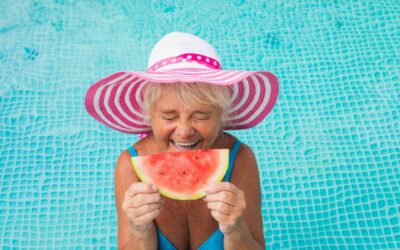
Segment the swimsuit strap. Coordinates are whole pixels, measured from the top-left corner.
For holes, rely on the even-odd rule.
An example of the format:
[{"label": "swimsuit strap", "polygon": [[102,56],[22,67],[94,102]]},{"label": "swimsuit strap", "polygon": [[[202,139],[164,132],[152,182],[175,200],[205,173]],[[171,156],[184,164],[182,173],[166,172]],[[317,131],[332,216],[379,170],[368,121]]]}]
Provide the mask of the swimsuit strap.
[{"label": "swimsuit strap", "polygon": [[225,173],[224,181],[229,182],[231,178],[231,175],[233,167],[234,162],[238,151],[242,143],[240,140],[236,140],[231,150],[230,151],[229,160],[229,164],[228,169],[226,175]]},{"label": "swimsuit strap", "polygon": [[131,157],[135,157],[139,155],[138,154],[135,148],[131,145],[128,149],[128,150],[131,155]]}]

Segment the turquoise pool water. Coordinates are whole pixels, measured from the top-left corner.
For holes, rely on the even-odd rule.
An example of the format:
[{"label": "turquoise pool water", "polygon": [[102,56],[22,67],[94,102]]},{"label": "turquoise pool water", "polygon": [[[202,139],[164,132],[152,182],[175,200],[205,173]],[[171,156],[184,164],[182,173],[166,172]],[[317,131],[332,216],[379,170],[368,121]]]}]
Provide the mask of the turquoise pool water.
[{"label": "turquoise pool water", "polygon": [[267,249],[400,249],[400,132],[399,128],[400,92],[400,6],[397,0],[377,1],[336,0],[328,1],[214,1],[94,1],[60,0],[47,1],[3,0],[0,7],[0,249],[100,249],[117,248],[116,215],[113,190],[113,170],[118,154],[138,138],[112,131],[88,116],[84,108],[84,96],[89,85],[98,78],[123,69],[144,70],[151,47],[163,35],[173,30],[190,32],[202,36],[218,49],[225,69],[269,69],[279,77],[281,90],[277,106],[266,120],[253,130],[233,132],[253,148],[257,157],[262,178],[264,231]]}]

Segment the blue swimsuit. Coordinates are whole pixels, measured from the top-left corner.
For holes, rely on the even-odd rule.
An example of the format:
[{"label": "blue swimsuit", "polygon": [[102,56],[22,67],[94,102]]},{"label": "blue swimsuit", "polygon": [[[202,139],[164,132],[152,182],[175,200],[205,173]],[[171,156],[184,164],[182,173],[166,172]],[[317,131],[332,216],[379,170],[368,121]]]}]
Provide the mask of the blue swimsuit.
[{"label": "blue swimsuit", "polygon": [[[218,250],[223,249],[223,245],[224,237],[221,231],[218,228],[207,240],[200,245],[199,250]],[[241,142],[237,140],[230,151],[229,164],[227,172],[224,178],[225,183],[230,181],[230,179],[234,161],[237,153],[239,149]],[[176,248],[157,227],[158,243],[158,250],[176,250]],[[131,145],[128,149],[132,157],[138,156],[136,151]]]}]

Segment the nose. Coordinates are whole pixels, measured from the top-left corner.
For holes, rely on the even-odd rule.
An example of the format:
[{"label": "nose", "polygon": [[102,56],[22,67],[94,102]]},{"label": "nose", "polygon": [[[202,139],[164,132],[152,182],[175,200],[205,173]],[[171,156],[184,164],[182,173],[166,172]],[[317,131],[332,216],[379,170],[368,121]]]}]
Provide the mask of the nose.
[{"label": "nose", "polygon": [[189,137],[194,135],[195,133],[194,129],[190,123],[189,121],[180,121],[176,128],[176,132],[179,137],[183,139],[189,138]]}]

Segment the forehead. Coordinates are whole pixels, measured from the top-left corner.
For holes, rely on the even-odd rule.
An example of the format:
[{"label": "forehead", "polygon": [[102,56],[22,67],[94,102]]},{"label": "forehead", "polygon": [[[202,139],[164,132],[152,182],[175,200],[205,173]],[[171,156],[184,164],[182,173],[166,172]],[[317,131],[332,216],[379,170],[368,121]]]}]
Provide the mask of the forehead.
[{"label": "forehead", "polygon": [[215,106],[210,104],[209,105],[196,103],[195,101],[190,102],[182,103],[181,99],[177,96],[177,94],[175,90],[171,90],[165,93],[152,104],[152,109],[154,110],[161,111],[161,112],[174,110],[177,111],[183,110],[188,111],[200,111],[209,112],[214,110],[218,110],[218,107]]}]

